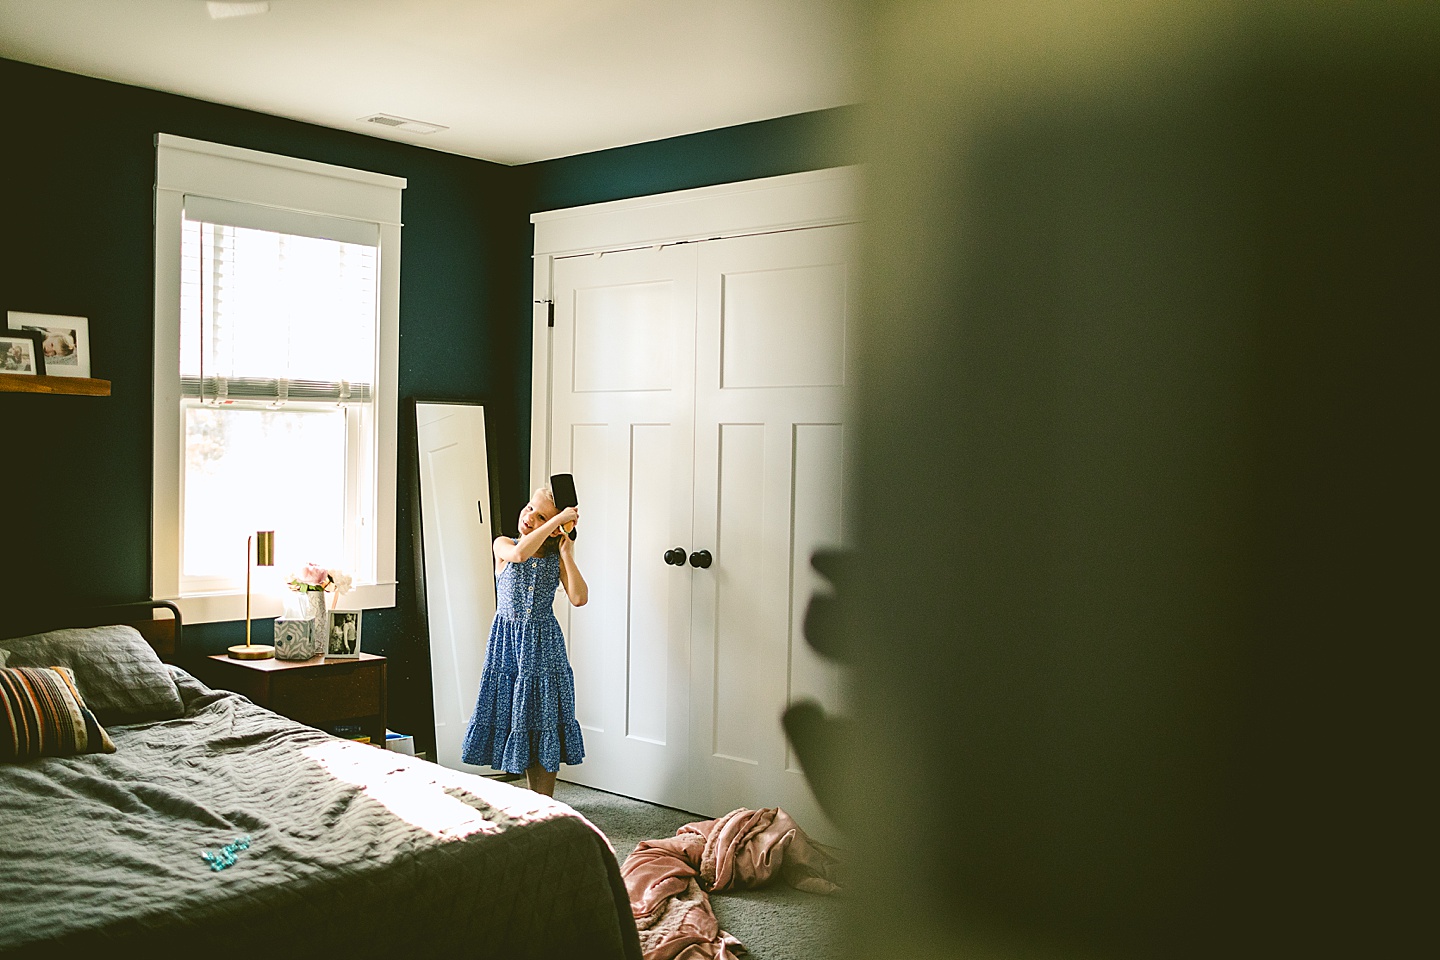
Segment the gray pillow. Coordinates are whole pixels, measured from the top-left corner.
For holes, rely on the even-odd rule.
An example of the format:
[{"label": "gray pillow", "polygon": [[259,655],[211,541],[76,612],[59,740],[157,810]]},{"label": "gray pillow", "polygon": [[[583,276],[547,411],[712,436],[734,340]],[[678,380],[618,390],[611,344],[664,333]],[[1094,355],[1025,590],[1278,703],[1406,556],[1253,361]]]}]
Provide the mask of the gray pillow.
[{"label": "gray pillow", "polygon": [[21,638],[0,640],[0,662],[10,667],[36,667],[65,666],[72,670],[81,695],[101,725],[133,723],[178,718],[185,712],[176,684],[154,650],[132,626],[114,625],[97,627],[58,630]]}]

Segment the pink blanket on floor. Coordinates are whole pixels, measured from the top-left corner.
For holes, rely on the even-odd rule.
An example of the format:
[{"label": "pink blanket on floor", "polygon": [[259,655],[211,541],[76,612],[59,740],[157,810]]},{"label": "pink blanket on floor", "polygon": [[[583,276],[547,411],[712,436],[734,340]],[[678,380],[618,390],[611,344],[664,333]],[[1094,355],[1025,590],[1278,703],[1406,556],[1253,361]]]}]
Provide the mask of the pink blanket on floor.
[{"label": "pink blanket on floor", "polygon": [[835,892],[837,859],[812,842],[789,815],[777,807],[754,810],[740,808],[714,820],[691,823],[681,827],[673,838],[640,842],[621,867],[646,960],[731,960],[743,947],[738,940],[720,930],[707,895],[709,891],[763,886],[778,872],[790,885],[809,892],[825,894]]}]

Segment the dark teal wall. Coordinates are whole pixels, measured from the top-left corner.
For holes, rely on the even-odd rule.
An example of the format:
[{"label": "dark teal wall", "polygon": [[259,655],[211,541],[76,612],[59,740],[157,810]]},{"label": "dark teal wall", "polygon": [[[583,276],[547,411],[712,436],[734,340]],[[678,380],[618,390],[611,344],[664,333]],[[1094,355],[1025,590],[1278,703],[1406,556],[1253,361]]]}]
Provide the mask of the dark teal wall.
[{"label": "dark teal wall", "polygon": [[[24,605],[53,596],[55,604],[142,598],[150,593],[151,401],[153,328],[152,209],[155,133],[162,132],[405,177],[399,396],[480,399],[490,408],[490,455],[521,468],[501,471],[501,495],[514,500],[525,481],[523,437],[511,400],[522,393],[516,371],[528,371],[529,324],[515,322],[514,302],[529,280],[504,267],[512,250],[525,243],[526,212],[515,197],[511,168],[0,59],[0,85],[12,127],[4,147],[3,253],[0,257],[0,309],[88,316],[93,375],[113,382],[110,398],[0,394],[0,494],[5,521],[0,627]],[[399,596],[397,608],[366,613],[365,649],[391,655],[392,726],[403,729],[430,725],[428,664],[417,650],[409,497],[402,485],[397,514]],[[242,623],[192,626],[186,640],[213,651],[244,637]],[[401,423],[401,481],[411,436]]]},{"label": "dark teal wall", "polygon": [[860,108],[852,106],[801,114],[536,163],[518,169],[531,176],[530,212],[535,212],[858,163],[854,128],[859,120]]},{"label": "dark teal wall", "polygon": [[[150,594],[151,400],[153,341],[153,135],[162,132],[404,177],[399,397],[484,401],[502,530],[526,500],[529,459],[531,212],[855,162],[843,134],[851,112],[842,108],[518,167],[504,166],[0,59],[0,81],[12,134],[0,152],[5,188],[0,234],[0,309],[86,316],[90,326],[93,376],[113,382],[110,398],[0,394],[0,502],[5,520],[0,543],[0,637],[29,608],[140,599]],[[414,429],[402,417],[397,515],[397,607],[365,614],[364,649],[390,656],[391,726],[417,732],[417,746],[428,750],[433,735],[427,646],[416,603],[412,493],[406,469]],[[186,642],[211,653],[243,638],[243,623],[191,625]]]}]

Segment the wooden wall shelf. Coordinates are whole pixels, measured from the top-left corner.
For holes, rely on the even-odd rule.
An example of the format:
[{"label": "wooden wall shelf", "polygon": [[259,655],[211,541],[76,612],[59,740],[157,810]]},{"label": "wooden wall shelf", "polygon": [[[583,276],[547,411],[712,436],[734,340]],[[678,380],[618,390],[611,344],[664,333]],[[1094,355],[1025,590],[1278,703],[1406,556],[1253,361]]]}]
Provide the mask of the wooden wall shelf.
[{"label": "wooden wall shelf", "polygon": [[88,396],[111,396],[111,381],[101,379],[52,376],[34,376],[11,374],[0,374],[0,392],[83,395]]}]

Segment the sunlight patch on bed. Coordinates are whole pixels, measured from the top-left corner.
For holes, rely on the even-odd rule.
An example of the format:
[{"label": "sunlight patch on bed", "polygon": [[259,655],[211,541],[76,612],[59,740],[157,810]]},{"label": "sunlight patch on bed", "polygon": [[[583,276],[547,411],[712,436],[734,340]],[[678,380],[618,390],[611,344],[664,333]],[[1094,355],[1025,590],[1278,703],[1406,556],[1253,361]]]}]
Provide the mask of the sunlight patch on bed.
[{"label": "sunlight patch on bed", "polygon": [[454,788],[446,769],[372,746],[344,741],[332,741],[304,749],[303,753],[337,779],[361,788],[365,794],[386,807],[392,814],[439,839],[461,839],[476,833],[499,833],[501,828],[483,817],[479,811],[446,792],[446,788]]}]

